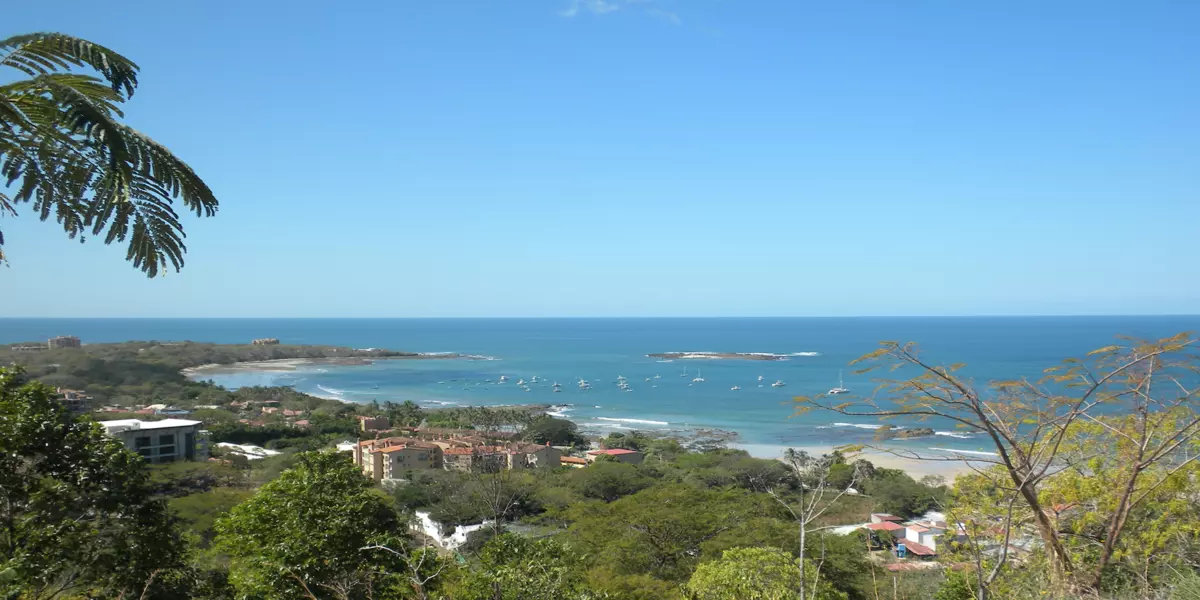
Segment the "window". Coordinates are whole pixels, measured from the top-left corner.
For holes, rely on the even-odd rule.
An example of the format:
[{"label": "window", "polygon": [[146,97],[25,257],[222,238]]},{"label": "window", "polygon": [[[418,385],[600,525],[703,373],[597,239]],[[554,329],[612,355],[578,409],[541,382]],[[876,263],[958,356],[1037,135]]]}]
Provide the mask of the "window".
[{"label": "window", "polygon": [[135,448],[140,449],[144,448],[149,446],[151,440],[150,436],[138,436],[135,440]]},{"label": "window", "polygon": [[172,434],[165,434],[159,436],[159,445],[175,445],[175,436]]}]

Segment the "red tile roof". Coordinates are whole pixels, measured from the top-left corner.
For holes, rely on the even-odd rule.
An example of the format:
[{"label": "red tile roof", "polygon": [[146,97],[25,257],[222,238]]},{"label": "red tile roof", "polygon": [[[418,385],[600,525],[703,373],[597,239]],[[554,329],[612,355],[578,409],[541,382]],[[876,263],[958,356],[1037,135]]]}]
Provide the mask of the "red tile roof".
[{"label": "red tile roof", "polygon": [[936,553],[933,549],[918,543],[905,540],[900,543],[904,545],[909,553],[920,556],[935,556]]},{"label": "red tile roof", "polygon": [[568,464],[585,464],[587,463],[586,459],[576,457],[568,456],[564,456],[560,458],[560,462]]},{"label": "red tile roof", "polygon": [[871,515],[871,517],[885,521],[901,521],[904,520],[900,517],[885,513],[875,513]]},{"label": "red tile roof", "polygon": [[919,533],[928,532],[929,529],[920,525],[914,524],[907,524],[905,528]]},{"label": "red tile roof", "polygon": [[904,530],[904,527],[893,522],[886,521],[879,523],[872,523],[865,526],[866,529],[877,531],[881,530],[892,531],[897,531]]},{"label": "red tile roof", "polygon": [[589,455],[604,455],[614,456],[638,453],[636,451],[624,449],[607,449],[605,450],[597,450],[588,452]]}]

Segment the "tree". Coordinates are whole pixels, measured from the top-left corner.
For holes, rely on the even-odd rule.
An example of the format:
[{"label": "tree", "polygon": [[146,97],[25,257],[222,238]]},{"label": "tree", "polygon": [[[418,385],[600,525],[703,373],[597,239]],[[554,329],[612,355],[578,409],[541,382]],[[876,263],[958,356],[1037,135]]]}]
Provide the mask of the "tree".
[{"label": "tree", "polygon": [[[798,482],[799,501],[795,503],[788,502],[783,495],[774,490],[769,493],[790,513],[798,528],[798,572],[807,573],[806,556],[806,544],[808,532],[813,523],[828,511],[861,477],[857,470],[843,488],[831,488],[829,481],[832,467],[836,464],[844,464],[844,457],[842,453],[817,457],[789,448],[785,453],[783,461],[793,472]],[[805,598],[807,577],[800,577],[797,583],[800,598]],[[811,568],[815,577],[819,576],[820,565]]]},{"label": "tree", "polygon": [[645,476],[637,466],[611,461],[597,461],[586,468],[575,470],[569,474],[570,486],[584,497],[611,502],[649,487],[653,484],[653,480]]},{"label": "tree", "polygon": [[572,446],[586,442],[586,439],[579,435],[576,424],[571,421],[547,416],[534,418],[521,434],[524,440],[540,444],[549,444],[557,446]]},{"label": "tree", "polygon": [[598,597],[587,591],[584,581],[585,564],[581,556],[554,539],[533,540],[509,533],[504,533],[490,539],[479,554],[479,571],[474,574],[471,587],[475,593],[466,596],[490,600],[581,600]]},{"label": "tree", "polygon": [[[799,413],[822,409],[845,415],[948,421],[989,444],[995,456],[971,456],[969,461],[999,467],[978,472],[1006,495],[1010,508],[999,528],[1010,531],[1011,515],[1026,514],[1049,559],[1051,582],[1058,592],[1097,590],[1136,509],[1150,497],[1149,492],[1196,461],[1197,453],[1189,451],[1200,436],[1200,413],[1197,409],[1195,377],[1200,362],[1193,339],[1184,334],[1155,341],[1127,341],[1095,350],[1085,359],[1067,359],[1062,365],[1049,368],[1042,379],[995,381],[982,392],[959,374],[964,365],[938,366],[924,360],[915,345],[889,342],[857,361],[868,365],[864,372],[883,367],[915,375],[907,379],[882,378],[875,396],[835,402],[826,396],[796,397]],[[1074,451],[1087,447],[1067,442],[1083,425],[1102,427],[1115,443],[1125,444],[1123,467],[1110,483],[1118,493],[1098,535],[1099,551],[1088,565],[1076,565],[1043,494],[1049,481],[1067,465],[1085,463],[1089,455]],[[946,459],[892,450],[894,454],[924,460],[969,460],[963,456]],[[978,570],[980,598],[988,595],[984,570]],[[992,573],[1003,567],[1008,553],[1002,551]],[[1110,420],[1116,415],[1129,415],[1118,427]]]},{"label": "tree", "polygon": [[716,545],[724,549],[723,537],[739,535],[746,524],[762,518],[779,516],[779,510],[768,497],[739,490],[717,490],[697,489],[681,483],[656,486],[607,504],[585,503],[572,506],[566,514],[572,522],[569,533],[593,559],[597,567],[608,568],[617,576],[646,574],[669,581],[683,582],[709,547]]},{"label": "tree", "polygon": [[[817,580],[815,569],[809,566],[801,577],[800,562],[785,551],[771,548],[736,548],[725,551],[720,559],[700,564],[685,586],[689,595],[696,600],[781,600],[799,597],[817,600],[844,600],[846,595]],[[816,588],[808,597],[802,595],[803,579],[809,579],[809,587]]]},{"label": "tree", "polygon": [[105,435],[97,424],[72,419],[48,387],[38,383],[23,383],[20,371],[0,369],[0,596],[35,600],[79,596],[87,592],[104,595],[138,594],[150,589],[158,575],[182,566],[183,545],[162,501],[153,498],[153,487],[141,458]]},{"label": "tree", "polygon": [[[11,197],[0,192],[0,214],[16,215],[16,204],[31,203],[33,212],[43,221],[53,216],[71,239],[103,235],[104,244],[128,241],[127,260],[151,278],[169,266],[180,271],[186,250],[182,226],[172,205],[176,198],[198,216],[214,216],[219,203],[210,189],[190,167],[163,146],[121,122],[119,105],[131,98],[137,85],[138,65],[108,48],[60,33],[32,33],[0,40],[0,66],[15,69],[28,77],[0,86],[0,174],[16,191]],[[94,74],[72,72],[73,67],[88,69]]]},{"label": "tree", "polygon": [[406,542],[395,534],[403,525],[384,497],[372,489],[370,482],[343,456],[325,452],[301,453],[297,465],[285,471],[275,480],[261,487],[251,499],[237,506],[217,522],[217,546],[231,556],[230,575],[232,584],[243,596],[281,599],[303,597],[313,599],[363,597],[394,583],[405,568],[402,559],[391,553],[366,550],[368,546],[399,548]]}]

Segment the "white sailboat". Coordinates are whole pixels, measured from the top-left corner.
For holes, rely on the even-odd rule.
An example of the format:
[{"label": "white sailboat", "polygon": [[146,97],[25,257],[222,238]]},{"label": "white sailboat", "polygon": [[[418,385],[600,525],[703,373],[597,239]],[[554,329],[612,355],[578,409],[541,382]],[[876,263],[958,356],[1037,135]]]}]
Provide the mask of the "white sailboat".
[{"label": "white sailboat", "polygon": [[842,371],[839,371],[839,382],[838,386],[829,390],[827,394],[834,395],[841,394],[850,392],[849,389],[844,387],[842,376]]},{"label": "white sailboat", "polygon": [[700,376],[700,371],[701,370],[697,369],[697,375],[698,376],[693,379],[693,383],[701,383],[705,382],[705,379]]},{"label": "white sailboat", "polygon": [[778,380],[770,385],[773,387],[783,387],[787,385],[782,381],[782,380]]}]

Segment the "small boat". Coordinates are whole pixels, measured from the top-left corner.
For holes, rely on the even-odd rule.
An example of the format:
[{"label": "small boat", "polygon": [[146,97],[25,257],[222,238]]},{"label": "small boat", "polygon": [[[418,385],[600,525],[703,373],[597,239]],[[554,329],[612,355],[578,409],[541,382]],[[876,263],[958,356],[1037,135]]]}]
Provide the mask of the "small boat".
[{"label": "small boat", "polygon": [[555,387],[552,391],[557,393],[562,391],[561,387]]},{"label": "small boat", "polygon": [[617,380],[618,381],[624,381],[627,379],[622,375],[618,375]]},{"label": "small boat", "polygon": [[520,386],[524,386],[526,382],[525,382],[523,378],[522,378],[518,380],[517,385]]},{"label": "small boat", "polygon": [[376,385],[371,388],[376,390],[380,388],[378,387],[380,386]]},{"label": "small boat", "polygon": [[552,386],[552,387],[556,389],[561,388],[561,384],[554,382]]},{"label": "small boat", "polygon": [[786,385],[782,380],[778,380],[770,385],[773,387],[783,387]]},{"label": "small boat", "polygon": [[688,377],[687,368],[686,366],[683,372],[680,376],[683,377]]},{"label": "small boat", "polygon": [[741,390],[740,386],[736,386],[736,385],[732,387],[731,386],[731,391],[739,391]]},{"label": "small boat", "polygon": [[656,379],[661,379],[661,375],[656,374],[653,378]]},{"label": "small boat", "polygon": [[757,381],[762,382],[764,379],[765,378],[761,375],[759,375],[757,379]]},{"label": "small boat", "polygon": [[838,386],[829,390],[827,394],[833,395],[842,394],[850,392],[849,389],[844,387],[842,376],[842,371],[839,371],[839,382]]},{"label": "small boat", "polygon": [[501,375],[498,381],[498,383],[505,383],[508,379],[508,377],[504,375]]},{"label": "small boat", "polygon": [[705,379],[700,376],[700,372],[698,368],[697,373],[697,377],[696,377],[691,381],[694,383],[701,383],[705,382]]}]

